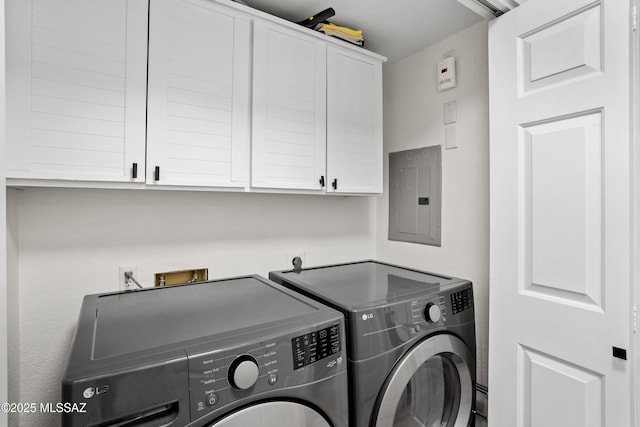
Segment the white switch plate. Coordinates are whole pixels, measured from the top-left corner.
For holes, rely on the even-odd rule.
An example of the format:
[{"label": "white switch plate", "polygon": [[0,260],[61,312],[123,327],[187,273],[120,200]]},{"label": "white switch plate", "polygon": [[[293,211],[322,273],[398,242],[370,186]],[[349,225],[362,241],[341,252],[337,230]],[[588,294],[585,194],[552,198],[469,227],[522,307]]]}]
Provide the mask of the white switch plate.
[{"label": "white switch plate", "polygon": [[456,101],[450,101],[452,102],[445,103],[443,107],[443,121],[445,125],[457,122],[457,110]]},{"label": "white switch plate", "polygon": [[456,127],[455,125],[445,126],[445,148],[448,149],[458,148],[457,142]]}]

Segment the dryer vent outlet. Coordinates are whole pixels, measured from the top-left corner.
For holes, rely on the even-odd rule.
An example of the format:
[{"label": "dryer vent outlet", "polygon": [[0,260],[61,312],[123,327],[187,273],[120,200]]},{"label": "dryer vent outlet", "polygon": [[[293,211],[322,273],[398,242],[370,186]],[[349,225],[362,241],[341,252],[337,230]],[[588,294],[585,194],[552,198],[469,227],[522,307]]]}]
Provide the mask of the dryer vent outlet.
[{"label": "dryer vent outlet", "polygon": [[157,287],[161,287],[185,284],[203,282],[208,280],[208,268],[196,268],[194,269],[158,273],[156,272],[154,286]]}]

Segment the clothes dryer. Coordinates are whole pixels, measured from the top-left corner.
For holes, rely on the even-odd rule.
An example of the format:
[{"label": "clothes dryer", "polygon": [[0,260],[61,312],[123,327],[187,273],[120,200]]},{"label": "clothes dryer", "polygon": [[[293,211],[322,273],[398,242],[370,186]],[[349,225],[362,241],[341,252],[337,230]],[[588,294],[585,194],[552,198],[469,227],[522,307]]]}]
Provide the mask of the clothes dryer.
[{"label": "clothes dryer", "polygon": [[375,261],[363,261],[352,263],[269,273],[270,279],[344,312],[347,324],[347,343],[351,421],[353,427],[466,427],[473,424],[472,415],[475,391],[475,328],[472,284],[466,280],[416,270]]},{"label": "clothes dryer", "polygon": [[348,427],[347,379],[343,314],[258,276],[239,278],[180,286],[86,296],[83,302],[67,368],[62,383],[63,401],[81,410],[63,414],[62,426],[151,426],[234,427],[257,426],[280,427]]}]

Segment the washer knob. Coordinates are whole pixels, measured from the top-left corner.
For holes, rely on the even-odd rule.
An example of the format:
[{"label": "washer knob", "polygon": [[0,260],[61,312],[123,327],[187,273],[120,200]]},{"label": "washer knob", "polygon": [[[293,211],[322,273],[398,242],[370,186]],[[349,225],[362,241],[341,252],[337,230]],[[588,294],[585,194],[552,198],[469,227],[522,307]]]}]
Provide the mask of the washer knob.
[{"label": "washer knob", "polygon": [[252,357],[248,355],[244,355],[236,358],[231,364],[229,368],[228,378],[231,386],[236,389],[243,390],[251,388],[257,381],[259,371],[257,361]]},{"label": "washer knob", "polygon": [[439,321],[441,317],[441,311],[440,306],[430,302],[426,306],[424,312],[424,316],[427,322],[431,323],[435,323]]}]

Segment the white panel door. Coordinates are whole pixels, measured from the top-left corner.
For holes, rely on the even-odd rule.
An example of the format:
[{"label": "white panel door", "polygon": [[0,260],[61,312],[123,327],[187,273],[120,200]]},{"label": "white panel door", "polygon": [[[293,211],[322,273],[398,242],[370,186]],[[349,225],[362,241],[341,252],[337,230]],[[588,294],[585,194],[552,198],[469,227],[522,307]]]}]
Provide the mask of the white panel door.
[{"label": "white panel door", "polygon": [[322,190],[325,179],[326,147],[326,43],[314,37],[306,37],[301,33],[279,26],[256,20],[254,24],[252,146],[252,167],[251,186],[256,187],[312,190]]},{"label": "white panel door", "polygon": [[631,425],[632,297],[632,187],[630,117],[630,3],[625,0],[537,0],[528,2],[492,22],[489,32],[491,137],[490,306],[489,416],[492,427],[627,427]]},{"label": "white panel door", "polygon": [[[7,2],[7,144],[7,176],[13,178],[30,178],[99,181],[143,181],[145,156],[146,74],[147,32],[147,0],[12,0]],[[134,177],[134,169],[141,172]]]},{"label": "white panel door", "polygon": [[331,46],[327,50],[327,191],[341,193],[382,193],[382,188],[382,65],[380,61],[362,56],[350,51]]},{"label": "white panel door", "polygon": [[248,170],[250,25],[249,18],[209,1],[201,0],[153,0],[150,6],[147,142],[147,183],[163,185],[240,187],[246,185]]}]

